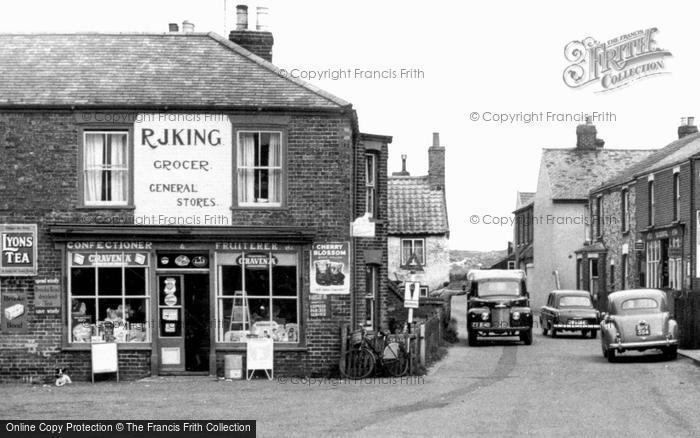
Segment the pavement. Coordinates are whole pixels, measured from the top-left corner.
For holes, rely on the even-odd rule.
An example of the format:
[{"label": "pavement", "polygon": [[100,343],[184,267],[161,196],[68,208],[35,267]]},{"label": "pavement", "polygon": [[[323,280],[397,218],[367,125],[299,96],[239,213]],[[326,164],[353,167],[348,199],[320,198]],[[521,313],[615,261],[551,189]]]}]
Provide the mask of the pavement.
[{"label": "pavement", "polygon": [[694,361],[695,361],[696,364],[700,365],[700,349],[679,349],[678,351],[679,355],[681,355]]},{"label": "pavement", "polygon": [[700,437],[700,368],[686,356],[670,362],[653,353],[625,353],[617,363],[608,363],[600,352],[600,339],[584,339],[577,335],[545,337],[537,330],[531,347],[507,340],[483,340],[481,347],[468,347],[464,338],[464,295],[453,298],[453,316],[457,319],[461,340],[449,349],[446,358],[431,368],[426,376],[401,379],[377,378],[360,381],[333,379],[298,379],[277,377],[272,381],[261,379],[226,382],[206,377],[155,377],[129,382],[78,383],[63,387],[20,384],[0,385],[0,419],[210,419],[256,419],[259,436],[403,437],[466,436],[585,436]]}]

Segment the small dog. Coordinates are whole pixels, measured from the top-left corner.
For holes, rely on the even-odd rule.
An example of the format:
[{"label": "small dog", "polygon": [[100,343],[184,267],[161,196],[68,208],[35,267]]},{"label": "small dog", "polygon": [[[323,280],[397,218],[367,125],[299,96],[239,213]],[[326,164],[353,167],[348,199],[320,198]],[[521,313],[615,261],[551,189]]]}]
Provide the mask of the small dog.
[{"label": "small dog", "polygon": [[63,386],[66,384],[71,384],[72,380],[70,378],[67,373],[67,368],[56,368],[55,371],[55,378],[56,376],[55,385],[59,387]]}]

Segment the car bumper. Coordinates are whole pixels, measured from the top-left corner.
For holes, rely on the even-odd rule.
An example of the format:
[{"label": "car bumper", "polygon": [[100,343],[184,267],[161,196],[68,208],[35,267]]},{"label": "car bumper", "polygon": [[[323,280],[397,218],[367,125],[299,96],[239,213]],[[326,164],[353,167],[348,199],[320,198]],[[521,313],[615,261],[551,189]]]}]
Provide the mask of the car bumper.
[{"label": "car bumper", "polygon": [[679,340],[675,339],[666,339],[668,340],[653,341],[631,342],[620,342],[616,343],[614,342],[608,345],[608,348],[625,350],[627,349],[650,348],[658,348],[672,346],[676,346],[679,344]]},{"label": "car bumper", "polygon": [[533,329],[529,326],[521,326],[499,327],[483,327],[471,326],[470,329],[475,331],[484,332],[490,332],[499,333],[517,331],[525,331]]},{"label": "car bumper", "polygon": [[596,330],[600,329],[600,325],[598,324],[575,325],[561,324],[555,324],[551,327],[554,329],[561,330]]}]

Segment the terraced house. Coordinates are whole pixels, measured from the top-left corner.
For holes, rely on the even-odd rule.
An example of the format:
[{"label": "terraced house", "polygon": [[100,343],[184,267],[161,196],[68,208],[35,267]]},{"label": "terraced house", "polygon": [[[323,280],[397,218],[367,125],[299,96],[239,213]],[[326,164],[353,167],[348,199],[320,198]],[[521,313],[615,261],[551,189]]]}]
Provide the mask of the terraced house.
[{"label": "terraced house", "polygon": [[[696,196],[698,186],[696,161],[700,152],[700,137],[692,117],[683,120],[678,130],[679,139],[658,150],[639,162],[623,170],[590,193],[591,218],[591,241],[579,251],[579,275],[582,288],[593,291],[598,300],[598,308],[602,310],[607,306],[607,294],[617,290],[640,287],[655,288],[666,290],[681,327],[681,344],[686,348],[697,348],[700,344],[698,326],[698,294],[697,239],[698,213]],[[606,217],[616,219],[607,222]]]},{"label": "terraced house", "polygon": [[[52,374],[55,366],[68,367],[74,379],[89,377],[91,343],[116,341],[122,377],[133,378],[154,374],[181,373],[222,374],[225,354],[245,355],[248,336],[274,341],[274,368],[279,374],[334,374],[338,365],[341,324],[358,326],[369,319],[381,325],[387,278],[387,223],[387,210],[386,165],[389,137],[361,133],[352,104],[301,81],[286,77],[271,63],[273,39],[271,32],[248,30],[246,10],[239,10],[238,28],[226,39],[212,33],[195,33],[191,23],[162,34],[0,34],[0,202],[2,321],[0,332],[0,379],[32,378]],[[350,223],[367,214],[364,237],[350,236]]]}]

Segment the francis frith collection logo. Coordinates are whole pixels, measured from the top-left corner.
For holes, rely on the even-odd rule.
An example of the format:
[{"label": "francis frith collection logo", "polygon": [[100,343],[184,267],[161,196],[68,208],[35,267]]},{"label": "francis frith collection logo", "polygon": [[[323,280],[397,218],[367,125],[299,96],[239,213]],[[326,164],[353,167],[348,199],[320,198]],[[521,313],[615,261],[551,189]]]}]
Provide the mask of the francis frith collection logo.
[{"label": "francis frith collection logo", "polygon": [[566,67],[563,74],[563,79],[566,85],[571,88],[581,88],[596,83],[600,88],[597,92],[611,91],[628,85],[634,81],[656,75],[667,73],[666,69],[665,58],[672,56],[670,51],[658,47],[655,37],[658,28],[650,28],[643,30],[639,30],[613,38],[605,42],[600,42],[591,37],[572,41],[565,46],[565,57],[571,64]]}]

